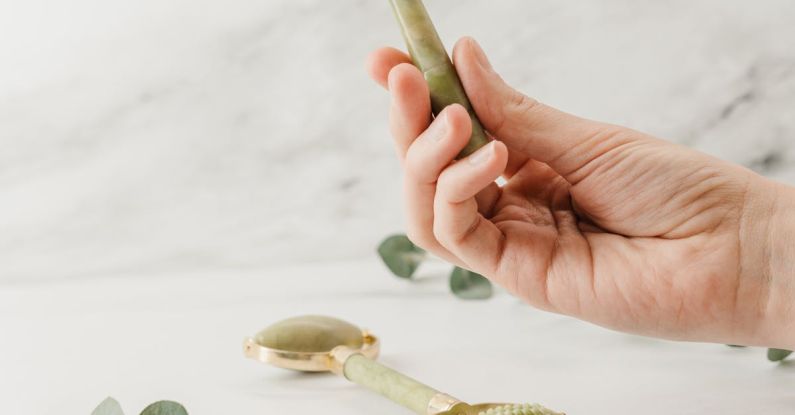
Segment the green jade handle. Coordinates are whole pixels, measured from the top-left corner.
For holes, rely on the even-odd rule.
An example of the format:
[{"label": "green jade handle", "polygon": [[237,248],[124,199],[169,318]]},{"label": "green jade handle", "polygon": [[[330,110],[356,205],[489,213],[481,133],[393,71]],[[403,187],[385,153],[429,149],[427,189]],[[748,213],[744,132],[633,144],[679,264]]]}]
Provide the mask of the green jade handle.
[{"label": "green jade handle", "polygon": [[423,73],[429,88],[433,115],[436,115],[449,105],[457,103],[463,106],[469,113],[472,124],[472,133],[469,141],[465,148],[458,154],[457,158],[466,157],[488,143],[489,139],[474,111],[456,71],[432,22],[421,0],[390,0],[393,11],[398,21],[410,55],[414,64]]},{"label": "green jade handle", "polygon": [[429,403],[439,392],[428,386],[421,383],[360,354],[353,354],[345,360],[343,368],[344,377],[351,381],[374,391],[420,415],[427,415]]}]

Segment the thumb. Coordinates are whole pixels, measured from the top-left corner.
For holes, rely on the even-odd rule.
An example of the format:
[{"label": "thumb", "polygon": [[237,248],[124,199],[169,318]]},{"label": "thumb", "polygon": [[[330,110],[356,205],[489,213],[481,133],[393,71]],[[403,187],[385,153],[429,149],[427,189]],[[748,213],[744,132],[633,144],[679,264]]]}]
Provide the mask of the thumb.
[{"label": "thumb", "polygon": [[563,112],[543,104],[510,87],[492,68],[484,52],[472,38],[465,37],[456,44],[453,54],[455,66],[474,109],[484,126],[489,132],[507,145],[510,150],[522,153],[528,157],[545,163],[574,185],[589,174],[587,166],[612,150],[642,138],[637,133],[621,127],[589,120]]}]

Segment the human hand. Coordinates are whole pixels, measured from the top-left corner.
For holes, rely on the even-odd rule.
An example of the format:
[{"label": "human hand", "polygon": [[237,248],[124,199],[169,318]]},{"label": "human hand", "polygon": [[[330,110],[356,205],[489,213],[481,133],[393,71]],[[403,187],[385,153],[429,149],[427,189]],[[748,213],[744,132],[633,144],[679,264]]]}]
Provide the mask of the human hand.
[{"label": "human hand", "polygon": [[[457,43],[452,59],[479,119],[496,140],[463,160],[453,160],[469,139],[471,127],[467,112],[458,105],[450,106],[432,120],[428,89],[422,75],[403,52],[390,48],[377,49],[367,61],[371,76],[391,92],[390,127],[405,174],[404,189],[409,237],[419,246],[451,262],[480,273],[536,307],[581,318],[617,330],[676,339],[793,348],[795,337],[780,334],[783,327],[795,328],[793,306],[794,276],[779,272],[785,260],[772,265],[770,240],[782,194],[791,191],[743,168],[632,130],[581,118],[553,109],[512,89],[496,73],[475,41],[466,37]],[[502,187],[494,182],[499,176],[506,180]]]}]

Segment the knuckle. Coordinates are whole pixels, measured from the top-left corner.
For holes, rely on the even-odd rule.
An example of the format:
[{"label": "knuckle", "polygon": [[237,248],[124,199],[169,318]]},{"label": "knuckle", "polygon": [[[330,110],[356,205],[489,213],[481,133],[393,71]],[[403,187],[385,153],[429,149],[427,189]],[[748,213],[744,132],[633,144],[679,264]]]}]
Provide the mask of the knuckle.
[{"label": "knuckle", "polygon": [[444,248],[449,250],[455,247],[457,243],[457,238],[454,230],[451,223],[444,221],[436,220],[438,221],[434,221],[433,230],[433,235],[436,241]]},{"label": "knuckle", "polygon": [[407,231],[407,236],[411,242],[420,247],[427,250],[431,245],[429,242],[433,239],[428,237],[425,233],[420,231],[417,227],[411,227],[411,225]]},{"label": "knuckle", "polygon": [[407,230],[407,236],[412,243],[421,248],[429,252],[435,253],[438,249],[440,245],[436,239],[431,231],[424,231],[416,228]]},{"label": "knuckle", "polygon": [[517,116],[525,116],[536,111],[539,107],[539,102],[536,100],[520,92],[514,90],[511,95],[508,107],[509,113],[514,114]]},{"label": "knuckle", "polygon": [[405,173],[406,177],[410,182],[426,184],[431,184],[437,181],[437,177],[435,171],[419,156],[418,152],[414,150],[417,147],[412,146],[406,154],[405,165]]},{"label": "knuckle", "polygon": [[435,221],[433,227],[432,231],[435,238],[441,245],[445,247],[449,246],[447,235],[447,233],[444,228],[439,222],[440,221]]},{"label": "knuckle", "polygon": [[466,186],[465,178],[453,170],[444,170],[437,179],[436,190],[436,203],[442,203],[457,204],[461,202],[463,197],[462,192],[466,192],[465,188]]},{"label": "knuckle", "polygon": [[473,218],[470,224],[464,229],[457,233],[456,238],[455,237],[457,243],[463,243],[467,241],[471,237],[477,233],[479,228],[481,224],[480,217],[476,215]]},{"label": "knuckle", "polygon": [[436,179],[437,187],[437,200],[445,201],[449,199],[449,192],[452,185],[452,179],[451,175],[448,170],[443,170]]},{"label": "knuckle", "polygon": [[600,168],[615,162],[619,154],[626,154],[627,150],[642,143],[635,138],[634,132],[625,128],[611,125],[605,125],[597,127],[591,133],[586,135],[577,142],[554,158],[553,162],[560,164],[564,160],[570,167],[564,167],[561,173],[573,184],[577,184]]},{"label": "knuckle", "polygon": [[388,76],[389,81],[391,86],[396,86],[396,83],[402,81],[406,75],[411,73],[412,69],[416,69],[414,66],[408,63],[401,63],[396,65],[389,71]]},{"label": "knuckle", "polygon": [[510,89],[506,96],[503,96],[502,101],[497,105],[492,105],[496,110],[494,134],[498,136],[503,134],[517,121],[526,122],[525,118],[538,110],[541,106],[540,102],[514,89]]}]

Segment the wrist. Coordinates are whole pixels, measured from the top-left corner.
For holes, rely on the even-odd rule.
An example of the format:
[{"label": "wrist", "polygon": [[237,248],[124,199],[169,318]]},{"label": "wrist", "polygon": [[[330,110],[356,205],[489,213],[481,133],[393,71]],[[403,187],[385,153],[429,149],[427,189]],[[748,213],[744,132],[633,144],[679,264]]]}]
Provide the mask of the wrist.
[{"label": "wrist", "polygon": [[773,205],[770,210],[768,229],[765,244],[765,255],[767,262],[767,273],[763,276],[767,279],[769,292],[766,310],[767,339],[770,347],[784,348],[791,350],[795,349],[795,192],[795,188],[774,182],[769,182],[773,197]]}]

